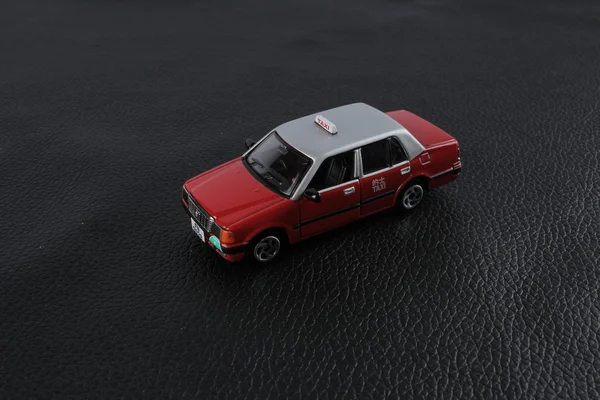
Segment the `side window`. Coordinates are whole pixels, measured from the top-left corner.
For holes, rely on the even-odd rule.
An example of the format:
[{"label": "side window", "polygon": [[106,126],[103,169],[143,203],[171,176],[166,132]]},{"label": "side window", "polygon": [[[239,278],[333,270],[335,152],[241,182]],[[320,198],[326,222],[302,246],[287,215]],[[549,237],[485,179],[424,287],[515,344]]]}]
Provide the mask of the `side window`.
[{"label": "side window", "polygon": [[354,151],[350,151],[342,154],[331,157],[323,161],[308,187],[313,188],[317,190],[321,190],[338,185],[351,180],[354,178]]},{"label": "side window", "polygon": [[383,140],[372,143],[361,148],[361,152],[363,168],[363,174],[368,174],[388,167],[388,139]]},{"label": "side window", "polygon": [[405,152],[398,139],[394,137],[389,138],[390,145],[390,149],[391,165],[395,165],[403,162],[409,160]]}]

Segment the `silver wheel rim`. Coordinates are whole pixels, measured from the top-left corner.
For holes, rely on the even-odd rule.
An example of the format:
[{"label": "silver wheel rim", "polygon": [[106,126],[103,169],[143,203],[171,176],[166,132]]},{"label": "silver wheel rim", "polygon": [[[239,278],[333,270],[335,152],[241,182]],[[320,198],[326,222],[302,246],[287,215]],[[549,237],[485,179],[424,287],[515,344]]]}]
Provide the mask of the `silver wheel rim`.
[{"label": "silver wheel rim", "polygon": [[423,197],[423,188],[419,185],[414,185],[409,188],[405,191],[402,201],[403,205],[405,209],[411,209],[415,207],[419,204]]},{"label": "silver wheel rim", "polygon": [[266,236],[258,242],[254,248],[254,255],[255,259],[261,262],[266,262],[271,260],[276,257],[280,249],[281,244],[278,238],[274,236]]}]

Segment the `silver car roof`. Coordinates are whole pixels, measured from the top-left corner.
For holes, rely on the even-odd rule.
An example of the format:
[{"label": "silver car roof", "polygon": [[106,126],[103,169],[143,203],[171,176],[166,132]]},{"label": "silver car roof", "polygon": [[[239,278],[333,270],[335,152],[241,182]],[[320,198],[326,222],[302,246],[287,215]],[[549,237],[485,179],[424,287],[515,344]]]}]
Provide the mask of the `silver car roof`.
[{"label": "silver car roof", "polygon": [[[313,160],[311,167],[297,187],[290,198],[294,200],[298,200],[312,179],[322,162],[329,157],[348,151],[356,149],[373,142],[393,136],[399,139],[410,160],[418,156],[424,149],[423,145],[406,129],[391,117],[375,108],[364,103],[353,103],[306,116],[290,121],[279,126],[265,136],[244,154],[244,157],[257,145],[267,138],[273,131],[277,132],[284,141]],[[317,124],[315,120],[317,116],[321,116],[336,126],[338,132],[333,135]]]},{"label": "silver car roof", "polygon": [[[322,160],[333,155],[348,151],[385,137],[397,136],[411,159],[421,153],[424,149],[422,145],[400,124],[382,111],[364,103],[353,103],[306,116],[285,123],[274,129],[288,144],[315,160],[315,164],[320,164]],[[314,122],[317,115],[321,115],[337,127],[337,134],[331,134]]]}]

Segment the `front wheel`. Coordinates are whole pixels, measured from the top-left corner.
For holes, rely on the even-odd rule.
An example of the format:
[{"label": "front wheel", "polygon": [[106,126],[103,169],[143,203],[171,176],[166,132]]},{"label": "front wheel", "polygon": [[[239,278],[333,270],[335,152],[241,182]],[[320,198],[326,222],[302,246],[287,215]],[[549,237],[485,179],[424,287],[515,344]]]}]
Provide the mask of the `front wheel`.
[{"label": "front wheel", "polygon": [[283,241],[275,234],[265,234],[252,241],[252,242],[248,250],[247,256],[252,257],[253,260],[262,263],[267,263],[272,261],[277,258],[283,246]]},{"label": "front wheel", "polygon": [[400,208],[407,211],[415,208],[420,204],[424,197],[425,191],[423,185],[420,183],[409,183],[405,189],[400,193],[398,200],[398,204]]}]

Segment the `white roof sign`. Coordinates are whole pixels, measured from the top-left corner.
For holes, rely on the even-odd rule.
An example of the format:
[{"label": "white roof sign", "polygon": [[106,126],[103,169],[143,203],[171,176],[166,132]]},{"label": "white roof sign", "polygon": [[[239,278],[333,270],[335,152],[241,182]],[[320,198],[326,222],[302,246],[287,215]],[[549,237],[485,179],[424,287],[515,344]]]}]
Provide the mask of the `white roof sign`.
[{"label": "white roof sign", "polygon": [[333,135],[337,134],[337,127],[331,122],[325,118],[321,115],[317,115],[315,119],[315,123],[316,123],[328,132]]}]

